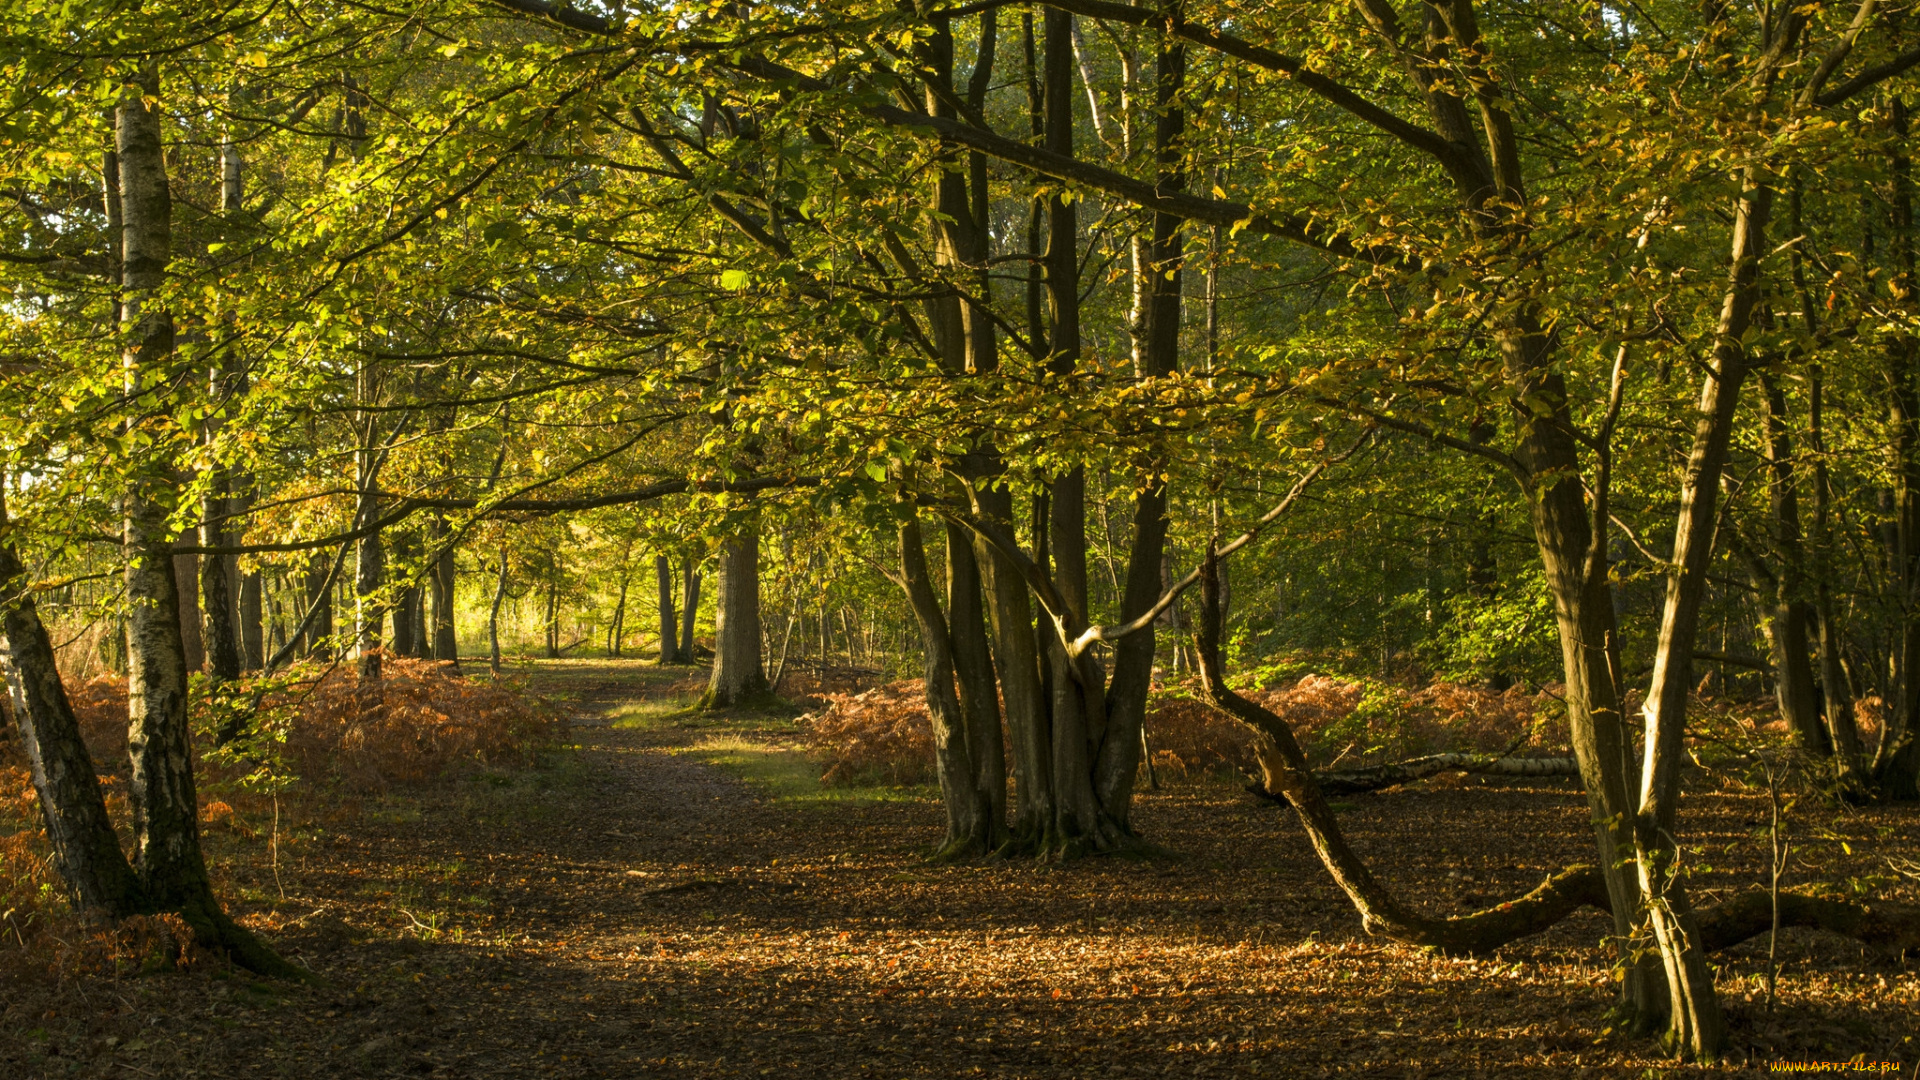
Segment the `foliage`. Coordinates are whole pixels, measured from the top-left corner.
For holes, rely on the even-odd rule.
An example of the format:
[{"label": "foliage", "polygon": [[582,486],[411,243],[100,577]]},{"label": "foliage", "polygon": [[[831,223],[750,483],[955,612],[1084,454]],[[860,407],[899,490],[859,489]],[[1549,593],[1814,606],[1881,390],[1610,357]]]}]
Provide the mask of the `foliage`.
[{"label": "foliage", "polygon": [[931,781],[934,770],[934,744],[923,691],[918,681],[902,680],[856,693],[826,693],[826,707],[801,719],[805,740],[825,768],[819,779],[827,785],[854,786],[875,784],[912,785]]}]

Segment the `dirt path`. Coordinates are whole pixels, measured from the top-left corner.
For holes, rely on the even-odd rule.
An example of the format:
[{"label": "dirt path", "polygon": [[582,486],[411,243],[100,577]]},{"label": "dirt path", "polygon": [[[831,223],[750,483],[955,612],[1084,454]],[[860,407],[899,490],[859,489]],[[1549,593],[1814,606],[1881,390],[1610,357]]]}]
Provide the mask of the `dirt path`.
[{"label": "dirt path", "polygon": [[[327,989],[290,991],[216,973],[122,980],[93,995],[90,1013],[46,1018],[18,1056],[0,1047],[0,1074],[32,1076],[367,1077],[858,1077],[1642,1075],[1650,1046],[1605,1030],[1609,977],[1595,943],[1605,924],[1587,915],[1487,961],[1438,958],[1364,939],[1288,818],[1225,785],[1189,785],[1142,797],[1138,826],[1178,855],[1149,862],[1094,861],[1052,869],[1023,864],[930,867],[919,859],[943,820],[932,801],[790,803],[774,800],[684,751],[702,733],[668,724],[621,730],[607,713],[661,688],[653,675],[575,664],[542,679],[577,718],[572,750],[531,776],[482,777],[446,792],[364,805],[289,866],[276,940],[331,981]],[[1583,801],[1569,788],[1506,786],[1361,798],[1348,816],[1359,844],[1430,910],[1461,910],[1525,888],[1586,849]],[[1795,938],[1783,1013],[1762,1016],[1736,956],[1724,982],[1743,1054],[1917,1056],[1910,1038],[1920,981],[1828,940]]]}]

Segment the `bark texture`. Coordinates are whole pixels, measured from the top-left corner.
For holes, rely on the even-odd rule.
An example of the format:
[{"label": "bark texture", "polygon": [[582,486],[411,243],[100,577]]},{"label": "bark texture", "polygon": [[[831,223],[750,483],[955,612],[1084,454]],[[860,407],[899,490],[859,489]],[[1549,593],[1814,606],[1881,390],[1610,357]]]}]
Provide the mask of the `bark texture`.
[{"label": "bark texture", "polygon": [[[4,630],[5,653],[0,660],[8,686],[13,712],[28,757],[34,788],[58,869],[79,908],[117,918],[137,913],[142,907],[141,889],[106,810],[94,763],[85,744],[55,663],[53,647],[28,590],[29,582],[10,541],[0,539],[0,628]],[[5,527],[5,504],[0,501],[0,529]]]},{"label": "bark texture", "polygon": [[[164,463],[148,462],[129,477],[124,506],[128,640],[129,743],[135,867],[147,905],[153,910],[178,912],[203,943],[227,953],[240,965],[265,974],[306,978],[308,973],[287,963],[227,917],[214,896],[201,849],[187,710],[187,672],[180,590],[168,527],[176,483]],[[156,299],[170,259],[171,205],[157,105],[148,105],[159,96],[157,65],[149,64],[114,110],[122,208],[122,323],[130,343],[123,357],[126,390],[131,396],[165,380],[174,344],[172,319]]]},{"label": "bark texture", "polygon": [[763,668],[759,600],[759,544],[757,531],[748,530],[723,542],[720,547],[715,612],[715,653],[708,688],[701,702],[702,709],[721,709],[745,703],[768,694],[768,686]]},{"label": "bark texture", "polygon": [[671,561],[668,556],[661,554],[655,556],[659,648],[657,662],[662,665],[681,662],[681,650],[678,638],[678,628],[674,602],[674,584]]}]

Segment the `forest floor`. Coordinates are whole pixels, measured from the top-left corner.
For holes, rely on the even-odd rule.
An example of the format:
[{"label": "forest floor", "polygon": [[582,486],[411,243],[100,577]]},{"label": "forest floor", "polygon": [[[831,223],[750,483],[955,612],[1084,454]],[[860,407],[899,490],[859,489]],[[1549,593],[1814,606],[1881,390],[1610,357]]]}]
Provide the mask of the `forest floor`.
[{"label": "forest floor", "polygon": [[[177,975],[81,975],[0,986],[0,1077],[611,1077],[1646,1076],[1670,1071],[1649,1040],[1608,1029],[1607,923],[1591,911],[1487,959],[1447,958],[1369,938],[1320,868],[1291,815],[1224,780],[1182,780],[1139,796],[1135,826],[1166,853],[1147,859],[928,865],[944,814],[925,789],[821,789],[784,715],[690,715],[691,671],[585,661],[537,664],[531,681],[573,718],[567,742],[532,769],[487,772],[417,790],[291,809],[281,828],[277,882],[257,831],[209,826],[217,878],[243,919],[326,980],[312,987],[262,982],[203,960]],[[1349,801],[1342,819],[1389,884],[1431,912],[1458,913],[1528,889],[1553,868],[1592,857],[1583,799],[1570,783],[1430,783]],[[1837,937],[1788,931],[1776,1007],[1763,1007],[1764,939],[1720,957],[1734,1056],[1714,1073],[1762,1073],[1777,1061],[1895,1061],[1901,1077],[1920,1068],[1920,976]],[[1877,895],[1916,899],[1885,862],[1920,855],[1920,812],[1911,806],[1852,812],[1797,809],[1805,852],[1795,880],[1853,881]],[[1763,797],[1700,791],[1689,798],[1685,835],[1706,853],[1694,881],[1701,900],[1759,881]]]}]

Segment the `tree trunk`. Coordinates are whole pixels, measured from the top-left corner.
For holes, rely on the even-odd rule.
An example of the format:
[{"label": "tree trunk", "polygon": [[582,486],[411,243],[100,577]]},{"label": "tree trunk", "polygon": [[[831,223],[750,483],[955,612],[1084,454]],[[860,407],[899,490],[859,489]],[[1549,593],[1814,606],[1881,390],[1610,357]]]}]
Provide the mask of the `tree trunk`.
[{"label": "tree trunk", "polygon": [[1813,610],[1804,597],[1804,551],[1785,396],[1776,379],[1761,376],[1766,412],[1766,458],[1769,468],[1769,505],[1774,547],[1781,567],[1772,577],[1772,591],[1759,594],[1762,601],[1770,606],[1763,624],[1770,651],[1777,704],[1795,742],[1802,750],[1825,757],[1832,748],[1821,719],[1810,653],[1809,626]]},{"label": "tree trunk", "polygon": [[[1114,644],[1112,680],[1106,694],[1107,712],[1094,757],[1094,792],[1107,815],[1122,829],[1130,831],[1130,798],[1140,762],[1145,712],[1150,691],[1156,642],[1152,625]],[[1183,218],[1155,212],[1152,223],[1144,348],[1139,354],[1136,375],[1144,379],[1161,379],[1179,370],[1184,258]],[[1131,550],[1120,615],[1123,624],[1147,613],[1159,597],[1159,576],[1165,558],[1167,492],[1163,482],[1144,487],[1136,497]],[[1154,144],[1159,168],[1156,187],[1165,192],[1184,191],[1187,181],[1181,162],[1185,117],[1182,101],[1186,71],[1186,51],[1169,33],[1162,40],[1157,62],[1155,100],[1156,127]]]},{"label": "tree trunk", "polygon": [[[924,551],[918,519],[899,526],[902,582],[919,626],[923,648],[923,684],[934,738],[936,769],[947,817],[947,834],[935,857],[950,859],[984,854],[996,847],[1003,827],[989,796],[979,785],[967,712],[956,683],[954,641],[931,582]],[[723,569],[721,596],[726,596],[726,575]]]},{"label": "tree trunk", "polygon": [[560,660],[560,630],[557,624],[559,617],[556,613],[558,601],[555,595],[556,587],[552,581],[547,581],[547,606],[540,619],[540,632],[546,643],[546,655],[549,660]]},{"label": "tree trunk", "polygon": [[[199,557],[199,584],[202,603],[201,624],[207,672],[215,681],[237,680],[242,672],[242,657],[238,614],[237,569],[235,556],[209,554]],[[212,493],[203,500],[201,542],[207,546],[221,546],[227,542],[227,532],[221,519],[230,501],[223,495],[224,475],[216,475]]]},{"label": "tree trunk", "polygon": [[332,575],[332,564],[325,554],[316,551],[310,558],[306,578],[308,601],[308,612],[304,621],[309,625],[304,634],[304,650],[310,658],[321,660],[331,658],[330,640],[333,634]]},{"label": "tree trunk", "polygon": [[1630,1023],[1646,1029],[1664,1022],[1666,1006],[1655,958],[1636,955],[1632,943],[1641,892],[1630,867],[1632,803],[1628,787],[1632,748],[1622,717],[1618,638],[1609,580],[1604,485],[1597,485],[1593,507],[1587,504],[1564,379],[1550,367],[1551,343],[1524,317],[1499,337],[1508,383],[1520,401],[1553,402],[1551,418],[1536,418],[1529,412],[1514,412],[1520,433],[1514,456],[1523,470],[1536,547],[1554,601],[1557,632],[1560,638],[1570,736],[1587,795],[1595,837],[1614,922],[1614,944],[1622,962],[1620,1009]]},{"label": "tree trunk", "polygon": [[[977,535],[972,546],[987,600],[988,626],[991,632],[992,657],[1006,711],[1006,726],[1011,745],[1016,801],[1011,828],[1016,841],[1030,847],[1037,845],[1052,826],[1053,814],[1050,691],[1043,685],[1035,617],[1027,586],[1011,560]],[[1012,493],[1004,488],[988,488],[977,491],[978,514],[1011,533]]]},{"label": "tree trunk", "polygon": [[681,623],[678,655],[681,661],[687,663],[698,663],[698,658],[695,637],[696,623],[699,605],[702,576],[699,560],[690,554],[683,562],[683,575]]},{"label": "tree trunk", "polygon": [[624,562],[619,585],[618,599],[610,624],[607,652],[609,657],[618,658],[621,654],[621,644],[623,636],[624,624],[630,576]]},{"label": "tree trunk", "polygon": [[[355,607],[355,643],[358,675],[363,684],[375,684],[382,678],[382,629],[381,594],[384,583],[385,552],[380,533],[374,532],[358,540],[354,591]],[[379,511],[373,495],[362,496],[362,510],[356,519],[363,522],[374,520]]]},{"label": "tree trunk", "polygon": [[[187,708],[187,671],[180,599],[168,529],[176,481],[164,463],[147,461],[128,478],[124,499],[128,644],[129,745],[135,864],[146,903],[157,910],[178,912],[202,942],[227,952],[237,963],[262,973],[305,977],[305,973],[280,959],[227,917],[214,897],[201,850]],[[165,383],[174,343],[172,318],[157,302],[171,254],[171,207],[158,110],[146,101],[159,96],[157,65],[150,63],[115,110],[115,133],[123,216],[122,325],[131,344],[122,356],[126,391],[131,398]]]},{"label": "tree trunk", "polygon": [[671,561],[667,555],[657,554],[655,561],[658,601],[658,631],[659,637],[658,664],[665,665],[681,662],[681,650],[677,640],[677,621],[674,606],[674,586]]},{"label": "tree trunk", "polygon": [[1204,688],[1215,705],[1259,734],[1255,748],[1268,790],[1279,792],[1294,806],[1325,868],[1359,913],[1365,929],[1406,943],[1457,952],[1482,953],[1546,929],[1583,905],[1605,906],[1609,900],[1602,876],[1592,867],[1569,867],[1524,896],[1463,917],[1432,919],[1408,910],[1378,881],[1345,840],[1333,810],[1317,785],[1289,726],[1277,715],[1228,688],[1220,655],[1221,619],[1218,562],[1210,549],[1204,567],[1197,651]]},{"label": "tree trunk", "polygon": [[446,543],[448,528],[445,517],[437,515],[432,520],[430,534],[437,552],[430,579],[432,634],[431,643],[432,659],[458,664],[458,642],[455,618],[456,586],[456,562],[453,547]]},{"label": "tree trunk", "polygon": [[[56,665],[52,643],[38,615],[24,569],[10,543],[0,542],[0,601],[5,653],[0,659],[10,694],[13,715],[28,757],[33,784],[57,868],[80,909],[118,919],[141,911],[140,887],[106,809],[94,762],[85,744]],[[4,493],[0,491],[0,530],[6,527]]]},{"label": "tree trunk", "polygon": [[499,628],[499,618],[502,605],[507,593],[508,575],[508,551],[504,544],[501,550],[499,568],[495,590],[490,609],[488,627],[490,654],[490,670],[496,677],[501,673],[502,661]]},{"label": "tree trunk", "polygon": [[264,665],[266,657],[263,582],[258,571],[241,574],[239,602],[243,670],[248,671],[260,671]]},{"label": "tree trunk", "polygon": [[176,606],[181,621],[180,630],[184,662],[189,673],[203,671],[206,661],[198,587],[201,559],[197,554],[175,553],[172,557],[172,570],[174,581],[184,583],[184,590],[177,599]]},{"label": "tree trunk", "polygon": [[721,543],[716,600],[714,659],[708,689],[700,704],[703,709],[722,709],[750,702],[767,694],[768,687],[763,670],[759,603],[758,532],[751,529]]},{"label": "tree trunk", "polygon": [[951,854],[986,854],[1006,843],[1006,756],[999,701],[982,597],[982,577],[965,528],[949,522],[946,528],[947,570],[947,624],[964,741],[971,770],[965,833],[948,837],[961,842],[961,847],[949,849]]},{"label": "tree trunk", "polygon": [[[1561,871],[1524,896],[1466,916],[1435,919],[1410,910],[1380,884],[1344,838],[1335,815],[1284,719],[1227,688],[1220,656],[1219,561],[1210,554],[1202,572],[1202,610],[1197,651],[1206,692],[1215,705],[1259,734],[1256,749],[1268,790],[1280,792],[1295,809],[1325,868],[1359,913],[1365,929],[1411,945],[1470,953],[1484,953],[1548,928],[1582,906],[1607,907],[1611,900],[1602,875],[1594,867],[1574,866]],[[1814,926],[1847,935],[1894,954],[1920,947],[1920,908],[1891,902],[1869,906],[1788,895],[1782,897],[1782,924]],[[1740,943],[1774,926],[1769,895],[1754,891],[1701,913],[1699,935],[1705,948],[1715,950]]]},{"label": "tree trunk", "polygon": [[[1920,641],[1920,386],[1915,386],[1920,348],[1911,336],[1900,335],[1887,345],[1891,444],[1892,509],[1890,557],[1893,564],[1893,593],[1898,599],[1901,621],[1894,667],[1888,682],[1900,692],[1889,697],[1871,767],[1872,780],[1883,797],[1904,800],[1920,797],[1920,776],[1915,773],[1920,761],[1912,735],[1920,719]],[[1891,99],[1888,118],[1895,148],[1891,164],[1891,257],[1894,280],[1888,287],[1895,299],[1910,295],[1915,286],[1914,214],[1909,159],[1905,146],[1908,124],[1903,98]]]},{"label": "tree trunk", "polygon": [[415,656],[416,628],[415,620],[420,596],[420,591],[416,585],[402,589],[398,601],[392,609],[392,652],[397,656]]},{"label": "tree trunk", "polygon": [[1700,607],[1705,594],[1721,474],[1733,428],[1739,390],[1750,364],[1742,344],[1759,298],[1759,261],[1763,254],[1772,194],[1765,178],[1749,168],[1735,220],[1728,285],[1711,366],[1703,382],[1694,441],[1683,476],[1679,514],[1654,671],[1646,708],[1646,748],[1635,836],[1641,883],[1649,916],[1667,973],[1671,1009],[1669,1038],[1675,1049],[1697,1060],[1715,1060],[1724,1051],[1725,1023],[1689,904],[1678,877],[1678,847],[1674,835],[1681,768],[1685,759],[1685,714]]}]

